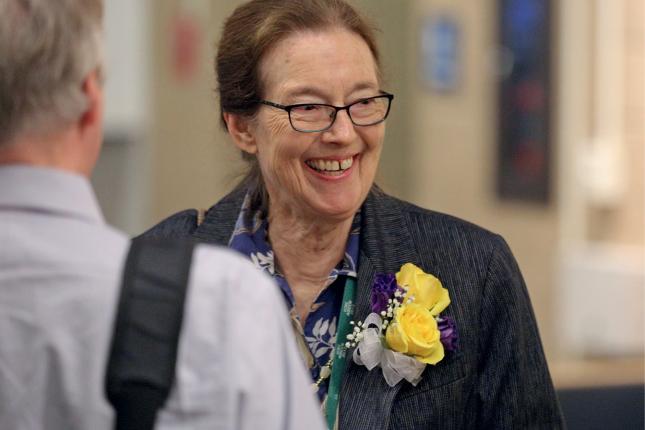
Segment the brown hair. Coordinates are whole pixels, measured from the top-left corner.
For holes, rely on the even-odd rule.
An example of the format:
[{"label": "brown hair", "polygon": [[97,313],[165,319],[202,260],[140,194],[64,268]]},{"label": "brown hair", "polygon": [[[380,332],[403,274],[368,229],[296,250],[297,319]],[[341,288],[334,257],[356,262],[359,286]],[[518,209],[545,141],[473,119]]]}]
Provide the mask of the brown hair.
[{"label": "brown hair", "polygon": [[[378,72],[380,68],[380,58],[373,27],[356,9],[343,0],[251,0],[235,10],[225,23],[219,45],[215,63],[222,125],[226,128],[226,124],[223,114],[227,112],[252,117],[257,111],[263,90],[259,70],[259,65],[264,54],[277,43],[292,34],[299,31],[323,30],[328,28],[341,27],[357,34],[365,41],[373,55]],[[268,210],[268,197],[255,156],[243,152],[243,157],[249,164],[249,171],[237,187],[248,187],[252,194],[252,205],[263,210]]]}]

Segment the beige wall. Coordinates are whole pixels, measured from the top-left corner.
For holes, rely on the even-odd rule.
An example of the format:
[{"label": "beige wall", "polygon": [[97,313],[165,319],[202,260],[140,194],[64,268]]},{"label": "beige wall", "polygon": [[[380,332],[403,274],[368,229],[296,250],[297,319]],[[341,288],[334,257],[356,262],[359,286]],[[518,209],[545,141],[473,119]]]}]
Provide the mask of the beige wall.
[{"label": "beige wall", "polygon": [[198,207],[207,208],[223,196],[235,181],[239,157],[228,137],[220,128],[217,105],[214,93],[215,86],[212,62],[214,49],[214,43],[225,16],[230,15],[236,2],[192,2],[204,6],[184,12],[197,21],[201,36],[197,75],[189,81],[178,80],[172,71],[172,18],[178,4],[184,3],[166,0],[155,2],[157,6],[151,9],[154,16],[152,23],[153,66],[152,71],[152,120],[150,129],[153,172],[152,177],[152,209],[151,224],[179,210]]},{"label": "beige wall", "polygon": [[596,223],[592,227],[590,234],[599,239],[623,244],[645,246],[645,188],[644,184],[645,174],[645,26],[645,6],[643,0],[624,0],[624,16],[625,24],[623,30],[624,43],[623,62],[624,102],[623,125],[624,165],[625,185],[624,192],[616,206],[609,210],[597,210],[594,214]]}]

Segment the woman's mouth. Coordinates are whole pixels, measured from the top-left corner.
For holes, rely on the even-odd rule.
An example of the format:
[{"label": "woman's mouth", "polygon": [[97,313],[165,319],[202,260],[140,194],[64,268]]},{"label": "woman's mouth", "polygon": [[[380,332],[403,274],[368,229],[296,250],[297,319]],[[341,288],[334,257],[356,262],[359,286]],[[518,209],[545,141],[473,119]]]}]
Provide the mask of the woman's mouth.
[{"label": "woman's mouth", "polygon": [[304,161],[310,168],[319,173],[324,175],[335,176],[339,176],[351,168],[354,162],[354,157],[350,157],[343,159],[339,160],[319,159],[311,159]]}]

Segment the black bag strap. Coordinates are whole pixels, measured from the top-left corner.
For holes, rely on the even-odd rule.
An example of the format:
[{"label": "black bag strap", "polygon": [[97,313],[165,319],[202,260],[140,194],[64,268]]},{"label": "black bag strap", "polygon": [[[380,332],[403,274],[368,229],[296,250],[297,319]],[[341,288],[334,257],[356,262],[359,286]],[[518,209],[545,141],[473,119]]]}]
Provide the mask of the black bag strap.
[{"label": "black bag strap", "polygon": [[165,403],[173,383],[184,304],[194,244],[188,240],[166,240],[138,238],[133,240],[127,257],[107,368],[105,387],[108,400],[114,408],[116,415],[115,430],[153,430],[157,412]]}]

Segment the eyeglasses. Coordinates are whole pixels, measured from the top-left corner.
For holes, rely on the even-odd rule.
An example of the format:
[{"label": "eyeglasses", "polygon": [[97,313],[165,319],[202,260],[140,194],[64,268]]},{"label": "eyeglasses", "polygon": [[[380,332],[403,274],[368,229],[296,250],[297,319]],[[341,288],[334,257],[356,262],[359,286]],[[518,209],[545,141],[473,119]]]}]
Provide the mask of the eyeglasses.
[{"label": "eyeglasses", "polygon": [[288,113],[291,126],[296,131],[308,133],[325,131],[331,128],[334,123],[339,111],[346,110],[352,123],[357,126],[368,126],[375,125],[382,122],[387,118],[394,95],[387,93],[380,95],[361,99],[348,105],[342,107],[326,104],[308,103],[289,105],[283,105],[265,100],[259,100],[258,103],[284,110]]}]

